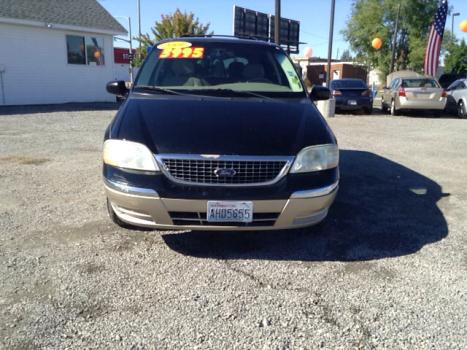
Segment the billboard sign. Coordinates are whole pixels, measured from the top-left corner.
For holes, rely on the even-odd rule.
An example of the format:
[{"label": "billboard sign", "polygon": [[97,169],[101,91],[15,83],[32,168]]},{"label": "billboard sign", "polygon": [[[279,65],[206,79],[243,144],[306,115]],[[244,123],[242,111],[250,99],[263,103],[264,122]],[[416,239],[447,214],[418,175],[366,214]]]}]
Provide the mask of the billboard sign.
[{"label": "billboard sign", "polygon": [[[234,6],[234,29],[233,27],[234,36],[241,37],[253,37],[261,40],[273,42],[274,40],[274,16],[264,13],[244,8],[238,6]],[[280,41],[280,45],[290,53],[298,53],[299,49],[299,35],[300,23],[297,21],[284,18],[281,18]]]},{"label": "billboard sign", "polygon": [[259,12],[236,6],[234,6],[234,36],[245,37],[254,37],[265,41],[269,41],[269,23],[270,19],[268,14],[263,13]]},{"label": "billboard sign", "polygon": [[[280,45],[286,48],[289,52],[294,53],[298,53],[299,49],[299,35],[300,25],[299,21],[292,20],[284,18],[281,18],[280,29]],[[275,33],[275,16],[271,15],[270,18],[270,41],[274,41]]]}]

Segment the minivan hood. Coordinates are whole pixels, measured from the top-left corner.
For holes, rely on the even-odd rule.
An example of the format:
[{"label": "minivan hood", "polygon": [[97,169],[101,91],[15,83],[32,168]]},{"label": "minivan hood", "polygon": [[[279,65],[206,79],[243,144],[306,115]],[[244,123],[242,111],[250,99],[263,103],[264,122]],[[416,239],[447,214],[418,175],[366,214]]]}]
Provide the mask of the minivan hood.
[{"label": "minivan hood", "polygon": [[125,139],[145,144],[155,153],[204,154],[247,155],[295,155],[305,146],[330,143],[335,143],[335,138],[324,120],[308,99],[295,99],[291,101],[250,98],[225,98],[197,96],[153,95],[148,96],[132,94],[121,108],[110,130],[110,138]]}]

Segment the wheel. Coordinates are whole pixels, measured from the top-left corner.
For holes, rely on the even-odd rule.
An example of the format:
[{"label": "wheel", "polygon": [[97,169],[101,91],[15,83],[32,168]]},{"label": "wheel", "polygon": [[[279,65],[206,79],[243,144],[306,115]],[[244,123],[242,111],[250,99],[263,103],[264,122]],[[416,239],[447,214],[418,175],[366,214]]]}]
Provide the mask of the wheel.
[{"label": "wheel", "polygon": [[112,222],[119,226],[123,228],[130,229],[134,227],[124,222],[118,217],[114,211],[110,202],[108,198],[107,199],[107,208],[109,216]]},{"label": "wheel", "polygon": [[458,117],[461,118],[467,118],[467,110],[465,105],[463,101],[461,101],[463,100],[459,101],[457,105]]},{"label": "wheel", "polygon": [[387,112],[388,114],[388,108],[386,104],[385,105],[384,100],[382,100],[381,103],[381,108],[382,112],[386,114]]},{"label": "wheel", "polygon": [[364,113],[368,115],[371,115],[373,111],[373,108],[371,107],[365,107],[363,110]]},{"label": "wheel", "polygon": [[395,100],[392,100],[391,103],[391,107],[390,112],[392,116],[396,116],[398,115],[398,111],[395,105]]}]

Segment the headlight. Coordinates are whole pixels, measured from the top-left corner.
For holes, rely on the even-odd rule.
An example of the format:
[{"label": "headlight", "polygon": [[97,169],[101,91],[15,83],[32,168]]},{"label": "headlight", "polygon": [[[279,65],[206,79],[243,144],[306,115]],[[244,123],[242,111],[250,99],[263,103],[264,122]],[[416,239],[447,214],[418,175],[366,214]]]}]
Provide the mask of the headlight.
[{"label": "headlight", "polygon": [[103,159],[104,163],[113,166],[122,168],[147,171],[158,171],[159,169],[151,152],[145,145],[134,142],[122,140],[108,140],[104,142]]},{"label": "headlight", "polygon": [[312,146],[302,149],[297,156],[293,165],[290,171],[292,173],[298,173],[311,172],[329,169],[337,167],[339,160],[339,150],[337,146],[333,144],[326,144],[324,145]]}]

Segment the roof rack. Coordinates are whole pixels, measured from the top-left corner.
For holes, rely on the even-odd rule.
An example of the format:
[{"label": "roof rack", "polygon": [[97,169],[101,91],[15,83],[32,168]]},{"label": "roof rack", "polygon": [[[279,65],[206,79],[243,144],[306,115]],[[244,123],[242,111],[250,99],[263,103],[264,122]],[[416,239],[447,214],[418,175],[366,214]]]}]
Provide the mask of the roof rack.
[{"label": "roof rack", "polygon": [[225,35],[205,34],[186,34],[184,35],[179,36],[182,37],[219,37],[243,39],[258,40],[265,41],[261,39],[261,38],[253,36],[247,35],[241,35],[243,36],[236,35],[238,36],[232,35]]}]

